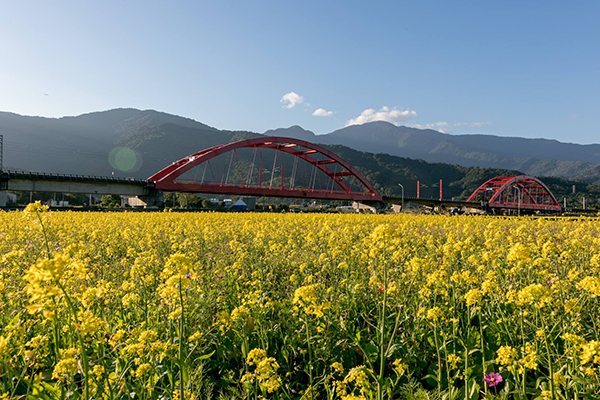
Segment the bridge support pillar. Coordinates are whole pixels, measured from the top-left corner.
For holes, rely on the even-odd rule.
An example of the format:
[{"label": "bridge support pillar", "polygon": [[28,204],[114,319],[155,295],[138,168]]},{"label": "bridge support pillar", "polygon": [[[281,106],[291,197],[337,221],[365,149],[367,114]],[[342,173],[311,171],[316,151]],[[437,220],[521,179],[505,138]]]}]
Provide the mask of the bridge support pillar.
[{"label": "bridge support pillar", "polygon": [[357,212],[362,211],[368,211],[374,213],[374,214],[377,213],[377,209],[376,207],[372,205],[368,205],[363,203],[357,202],[353,202],[352,206]]},{"label": "bridge support pillar", "polygon": [[138,198],[146,204],[145,208],[152,207],[156,207],[161,208],[164,206],[163,197],[163,191],[161,190],[151,189],[147,195],[138,196]]},{"label": "bridge support pillar", "polygon": [[7,197],[8,197],[6,192],[4,191],[0,191],[0,207],[6,207],[7,203]]},{"label": "bridge support pillar", "polygon": [[358,210],[368,210],[374,213],[378,213],[382,211],[381,210],[385,208],[386,204],[384,202],[380,201],[363,201],[361,202],[353,202],[353,207]]}]

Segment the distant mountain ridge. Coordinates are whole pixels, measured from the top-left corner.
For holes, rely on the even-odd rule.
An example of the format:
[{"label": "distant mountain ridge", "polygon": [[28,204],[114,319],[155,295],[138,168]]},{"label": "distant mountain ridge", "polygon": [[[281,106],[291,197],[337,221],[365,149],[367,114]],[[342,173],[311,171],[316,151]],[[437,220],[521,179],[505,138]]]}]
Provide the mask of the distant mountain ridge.
[{"label": "distant mountain ridge", "polygon": [[262,134],[266,136],[274,136],[294,138],[303,140],[311,142],[315,142],[324,135],[317,135],[312,132],[305,129],[297,125],[284,129],[268,130]]},{"label": "distant mountain ridge", "polygon": [[[141,110],[128,108],[99,112],[95,112],[73,117],[51,118],[22,116],[14,113],[0,112],[0,132],[4,137],[4,166],[22,169],[58,173],[110,175],[116,170],[108,161],[108,154],[117,146],[129,147],[138,152],[137,148],[148,140],[142,139],[165,126],[161,131],[178,130],[190,130],[196,133],[184,138],[193,146],[204,146],[204,137],[210,138],[216,145],[228,140],[222,132],[214,128],[191,119],[151,110]],[[145,178],[155,172],[158,164],[162,168],[175,160],[155,155],[154,159],[148,158],[139,171],[132,171],[132,175],[139,178]],[[188,155],[190,147],[178,145],[181,151],[175,152],[177,159]],[[161,146],[167,156],[172,156],[173,152],[168,152],[169,146]]]},{"label": "distant mountain ridge", "polygon": [[264,134],[302,138],[310,138],[317,143],[330,144],[341,144],[359,150],[374,153],[382,153],[432,162],[440,162],[465,166],[474,166],[517,170],[533,175],[553,176],[570,179],[577,179],[589,182],[600,182],[600,144],[584,145],[560,142],[555,140],[506,137],[487,135],[450,135],[427,129],[423,130],[404,126],[396,126],[388,122],[379,121],[358,125],[352,125],[324,135],[315,135],[296,126],[268,131]]},{"label": "distant mountain ridge", "polygon": [[[574,145],[545,140],[461,135],[446,135],[435,131],[396,126],[385,122],[376,122],[359,126],[350,126],[325,135],[317,135],[298,126],[266,131],[265,135],[293,137],[324,145],[354,166],[384,195],[400,196],[399,182],[405,186],[407,196],[414,195],[417,180],[430,185],[443,179],[445,196],[462,198],[484,181],[498,175],[512,175],[524,172],[539,176],[554,176],[584,180],[589,183],[600,182],[600,169],[597,164],[586,160],[595,160],[597,145]],[[41,172],[109,176],[126,176],[144,179],[175,161],[200,150],[225,143],[261,136],[253,132],[220,130],[190,119],[151,110],[117,109],[71,117],[55,118],[29,117],[0,111],[0,132],[4,137],[4,169],[21,169]],[[135,170],[121,171],[111,164],[109,154],[119,148],[125,148],[138,159]],[[568,190],[574,184],[596,197],[600,197],[600,187],[557,179],[552,180],[554,193],[569,196]],[[523,147],[514,151],[521,155],[532,142],[539,147],[536,154],[541,158],[510,157],[506,154],[512,146]],[[563,150],[562,159],[543,159],[543,148]],[[437,196],[434,189],[423,186],[422,196]],[[575,154],[582,154],[579,159],[569,161]],[[468,142],[468,138],[476,138],[474,143]],[[493,143],[489,149],[484,143]]]},{"label": "distant mountain ridge", "polygon": [[[480,135],[448,135],[432,130],[423,130],[407,127],[398,127],[390,123],[378,121],[372,123],[344,128],[325,135],[318,135],[297,125],[286,129],[267,130],[263,135],[291,137],[313,142],[332,145],[339,144],[364,152],[389,154],[408,158],[466,166],[515,170],[537,176],[553,176],[568,179],[574,179],[592,183],[600,182],[600,145],[585,145],[562,143],[555,140],[517,138]],[[247,132],[243,137],[258,135]],[[475,139],[480,143],[471,143],[469,139]],[[216,129],[207,127],[217,133]],[[148,132],[141,129],[142,134]]]}]

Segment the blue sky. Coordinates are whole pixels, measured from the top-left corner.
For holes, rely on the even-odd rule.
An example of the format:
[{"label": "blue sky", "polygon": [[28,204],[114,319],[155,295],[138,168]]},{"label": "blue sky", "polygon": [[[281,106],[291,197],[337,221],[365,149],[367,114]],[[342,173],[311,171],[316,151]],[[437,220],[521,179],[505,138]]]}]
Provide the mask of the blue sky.
[{"label": "blue sky", "polygon": [[299,125],[320,135],[353,123],[382,119],[405,126],[430,127],[449,133],[484,133],[505,136],[542,137],[577,143],[600,143],[600,84],[600,1],[391,1],[387,2],[317,1],[106,1],[95,2],[69,1],[3,1],[0,22],[0,110],[22,114],[55,117],[123,107],[154,109],[188,117],[221,129],[256,131]]}]

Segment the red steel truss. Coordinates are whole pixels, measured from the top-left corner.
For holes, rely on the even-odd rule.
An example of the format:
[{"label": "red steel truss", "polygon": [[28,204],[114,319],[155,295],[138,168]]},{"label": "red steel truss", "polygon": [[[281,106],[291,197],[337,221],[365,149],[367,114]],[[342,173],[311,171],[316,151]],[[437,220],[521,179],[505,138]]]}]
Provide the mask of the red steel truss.
[{"label": "red steel truss", "polygon": [[514,209],[544,211],[560,211],[561,208],[555,197],[546,185],[537,178],[525,175],[510,177],[496,177],[489,180],[476,189],[467,201],[478,201],[487,202],[490,208],[505,209]]},{"label": "red steel truss", "polygon": [[352,166],[335,154],[317,145],[298,139],[279,137],[260,137],[208,148],[177,161],[147,179],[153,181],[159,190],[221,194],[232,194],[256,196],[285,197],[338,200],[371,201],[381,201],[382,197],[370,183]]}]

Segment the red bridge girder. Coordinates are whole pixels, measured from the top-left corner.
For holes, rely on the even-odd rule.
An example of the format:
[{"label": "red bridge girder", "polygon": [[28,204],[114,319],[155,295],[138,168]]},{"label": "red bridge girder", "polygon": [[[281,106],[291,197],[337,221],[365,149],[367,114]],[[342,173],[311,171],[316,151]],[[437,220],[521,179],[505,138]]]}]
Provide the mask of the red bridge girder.
[{"label": "red bridge girder", "polygon": [[[369,201],[381,201],[382,197],[370,183],[354,168],[341,158],[328,150],[309,142],[293,138],[275,137],[259,137],[208,148],[177,161],[147,179],[155,183],[156,189],[167,191],[195,192],[221,194],[234,194],[256,196],[285,197],[338,200]],[[312,167],[314,175],[312,186],[308,184],[304,187],[294,184],[295,176],[285,185],[283,156],[280,167],[281,171],[280,184],[276,186],[271,185],[276,167],[271,172],[271,182],[267,185],[266,180],[261,180],[262,172],[266,171],[262,166],[262,158],[257,182],[244,182],[232,183],[228,182],[229,176],[219,181],[205,181],[204,177],[199,181],[195,178],[186,180],[181,176],[193,168],[204,164],[206,172],[206,164],[221,154],[231,153],[231,163],[237,149],[253,148],[256,156],[256,150],[268,149],[292,155],[296,160],[302,160]],[[325,189],[313,187],[318,171],[329,180]],[[356,184],[359,190],[355,190],[350,180]],[[275,154],[274,166],[278,158]],[[249,171],[249,178],[253,171]],[[252,160],[252,169],[255,167]]]},{"label": "red bridge girder", "polygon": [[555,197],[544,183],[535,177],[524,175],[509,177],[496,177],[487,181],[474,191],[467,201],[478,201],[487,202],[488,206],[493,209],[515,209],[539,211],[561,211],[561,207]]}]

